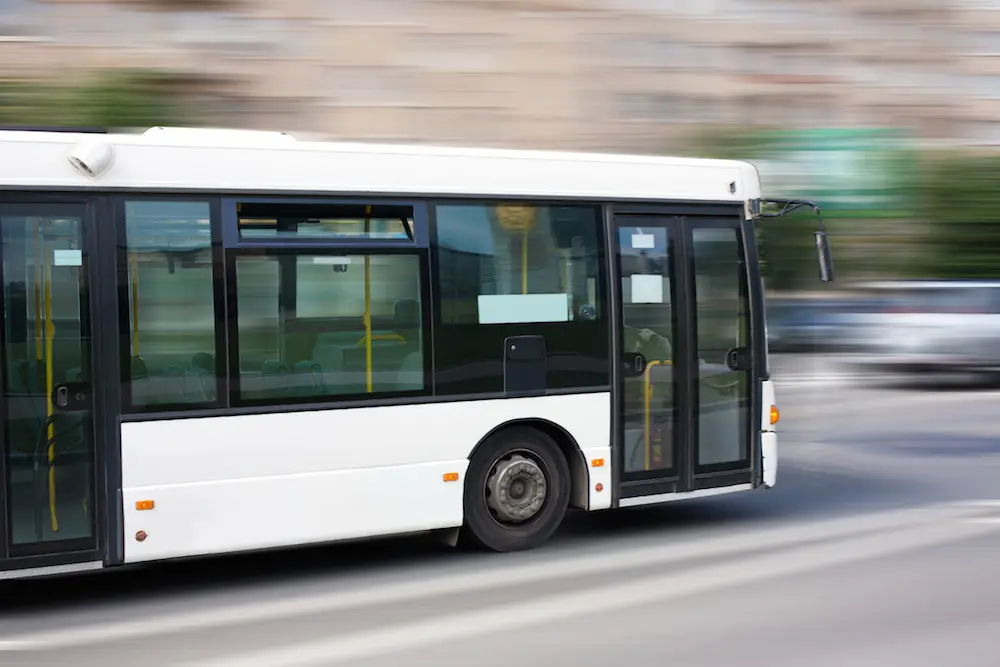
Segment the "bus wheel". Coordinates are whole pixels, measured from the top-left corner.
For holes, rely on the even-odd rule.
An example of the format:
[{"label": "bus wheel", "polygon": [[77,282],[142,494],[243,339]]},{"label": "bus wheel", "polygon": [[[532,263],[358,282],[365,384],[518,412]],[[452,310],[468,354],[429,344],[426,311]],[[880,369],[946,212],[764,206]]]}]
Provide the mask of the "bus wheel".
[{"label": "bus wheel", "polygon": [[567,510],[570,493],[570,469],[562,452],[551,438],[533,428],[516,427],[502,430],[489,438],[474,454],[468,469],[464,502],[465,525],[463,532],[482,547],[501,552],[531,549],[545,542],[559,527]]}]

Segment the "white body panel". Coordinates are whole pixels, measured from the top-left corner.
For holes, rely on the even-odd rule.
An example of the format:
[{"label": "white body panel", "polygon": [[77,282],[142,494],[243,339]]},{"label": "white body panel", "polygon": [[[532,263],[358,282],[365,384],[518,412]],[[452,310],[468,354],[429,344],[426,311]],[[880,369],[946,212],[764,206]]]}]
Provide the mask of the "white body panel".
[{"label": "white body panel", "polygon": [[772,488],[776,483],[778,460],[778,451],[776,425],[770,424],[770,409],[772,405],[777,405],[774,382],[769,380],[762,382],[761,442],[763,483],[765,487]]},{"label": "white body panel", "polygon": [[[461,526],[463,519],[464,474],[474,445],[498,426],[514,419],[539,418],[560,426],[576,440],[588,461],[591,510],[610,506],[610,465],[590,469],[591,458],[609,459],[611,397],[607,392],[575,395],[185,419],[126,423],[122,425],[122,459],[126,562],[274,547]],[[139,511],[134,507],[139,500],[154,500],[154,510]],[[443,482],[444,473],[459,472],[459,482]],[[134,538],[139,530],[149,535],[142,543]]]},{"label": "white body panel", "polygon": [[[416,194],[570,197],[743,202],[760,197],[759,175],[752,164],[737,161],[598,154],[341,143],[301,142],[269,134],[170,130],[137,135],[85,135],[81,134],[0,131],[0,187],[102,188],[210,190]],[[72,166],[68,158],[78,144],[92,145],[95,141],[113,145],[113,163],[96,178],[89,178]]]}]

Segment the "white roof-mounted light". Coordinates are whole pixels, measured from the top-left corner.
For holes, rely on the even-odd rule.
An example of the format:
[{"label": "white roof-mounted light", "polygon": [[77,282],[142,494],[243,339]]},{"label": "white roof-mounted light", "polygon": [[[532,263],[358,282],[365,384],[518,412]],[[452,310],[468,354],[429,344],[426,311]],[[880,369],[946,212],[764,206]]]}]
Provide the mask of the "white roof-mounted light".
[{"label": "white roof-mounted light", "polygon": [[115,148],[113,144],[103,139],[94,139],[80,142],[73,146],[67,158],[77,171],[91,179],[96,179],[103,175],[113,164],[115,156]]},{"label": "white roof-mounted light", "polygon": [[143,132],[142,136],[166,143],[180,143],[197,146],[231,146],[246,147],[286,145],[297,141],[290,133],[282,132],[205,128],[194,128],[155,126]]}]

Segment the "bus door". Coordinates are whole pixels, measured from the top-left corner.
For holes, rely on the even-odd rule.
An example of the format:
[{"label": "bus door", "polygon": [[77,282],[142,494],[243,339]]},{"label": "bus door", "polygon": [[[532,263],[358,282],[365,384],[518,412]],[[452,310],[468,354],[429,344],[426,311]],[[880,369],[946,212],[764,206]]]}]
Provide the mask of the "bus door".
[{"label": "bus door", "polygon": [[68,565],[98,561],[98,514],[105,504],[96,498],[95,436],[92,403],[93,365],[87,242],[92,222],[91,207],[84,202],[10,203],[0,200],[0,271],[2,275],[0,340],[2,369],[0,376],[0,519],[0,579],[6,570],[26,568],[73,570]]},{"label": "bus door", "polygon": [[616,282],[618,368],[615,383],[616,463],[620,472],[617,497],[620,506],[657,502],[661,494],[701,491],[752,482],[755,469],[756,439],[752,437],[753,362],[747,266],[743,225],[738,209],[721,209],[718,216],[684,216],[665,213],[618,213],[613,216],[612,264]]}]

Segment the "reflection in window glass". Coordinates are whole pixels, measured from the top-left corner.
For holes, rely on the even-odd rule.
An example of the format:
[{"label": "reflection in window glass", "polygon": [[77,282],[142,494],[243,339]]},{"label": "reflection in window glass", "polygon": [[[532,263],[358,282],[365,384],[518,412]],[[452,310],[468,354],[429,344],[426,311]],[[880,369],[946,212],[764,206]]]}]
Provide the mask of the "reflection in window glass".
[{"label": "reflection in window glass", "polygon": [[673,293],[674,258],[666,227],[643,227],[623,226],[618,229],[619,264],[622,301],[622,350],[626,356],[641,354],[645,368],[638,376],[622,375],[622,421],[624,453],[624,472],[635,478],[648,477],[651,470],[660,475],[676,467],[676,387],[674,346],[676,322]]},{"label": "reflection in window glass", "polygon": [[408,206],[379,205],[375,206],[313,203],[307,204],[274,202],[242,203],[238,205],[238,222],[241,238],[299,238],[386,239],[405,240],[413,238],[413,208]]},{"label": "reflection in window glass", "polygon": [[54,386],[65,382],[91,383],[90,332],[86,301],[88,276],[82,244],[82,206],[55,204],[34,205],[35,216],[8,215],[0,206],[0,264],[3,268],[3,332],[0,356],[7,374],[3,379],[0,467],[5,469],[6,503],[9,542],[15,547],[65,540],[93,539],[95,527],[93,514],[87,512],[85,501],[93,496],[93,460],[92,417],[90,411],[51,412]]},{"label": "reflection in window glass", "polygon": [[216,316],[210,214],[208,202],[162,201],[135,201],[125,203],[126,246],[121,252],[125,265],[125,275],[120,277],[128,289],[127,325],[128,333],[128,355],[123,361],[123,378],[133,409],[214,403],[218,394],[216,347]]},{"label": "reflection in window glass", "polygon": [[727,352],[744,347],[749,353],[750,338],[749,305],[747,283],[739,231],[731,229],[692,229],[697,318],[698,396],[697,438],[698,446],[697,465],[699,469],[740,467],[749,460],[748,426],[750,373],[746,371],[732,371],[726,363]]},{"label": "reflection in window glass", "polygon": [[[252,401],[292,401],[374,393],[424,390],[424,375],[419,258],[415,255],[352,255],[346,256],[285,254],[281,255],[240,255],[236,262],[240,388],[241,398]],[[371,316],[370,343],[365,323],[366,302],[365,261],[370,261],[367,294]]]},{"label": "reflection in window glass", "polygon": [[436,213],[442,320],[446,324],[495,324],[561,322],[597,319],[600,315],[597,293],[597,254],[599,227],[599,210],[592,207],[481,205],[438,205]]}]

